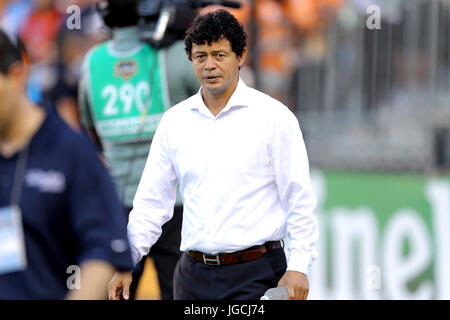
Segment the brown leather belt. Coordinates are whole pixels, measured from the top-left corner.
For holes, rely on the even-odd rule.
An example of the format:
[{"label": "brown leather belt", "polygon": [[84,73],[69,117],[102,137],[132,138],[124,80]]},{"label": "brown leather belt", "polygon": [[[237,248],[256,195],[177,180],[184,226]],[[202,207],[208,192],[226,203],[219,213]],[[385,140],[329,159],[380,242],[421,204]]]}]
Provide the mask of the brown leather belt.
[{"label": "brown leather belt", "polygon": [[261,258],[265,254],[278,248],[282,248],[281,241],[269,241],[262,245],[256,246],[243,250],[231,253],[220,253],[215,255],[202,253],[202,252],[190,250],[185,252],[188,255],[193,259],[199,262],[209,265],[227,265],[240,263],[255,260]]}]

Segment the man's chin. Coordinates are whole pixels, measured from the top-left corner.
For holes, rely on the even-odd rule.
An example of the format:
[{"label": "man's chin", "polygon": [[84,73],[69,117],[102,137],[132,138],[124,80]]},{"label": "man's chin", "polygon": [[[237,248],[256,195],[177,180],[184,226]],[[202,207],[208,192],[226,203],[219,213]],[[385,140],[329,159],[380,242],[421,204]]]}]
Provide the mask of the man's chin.
[{"label": "man's chin", "polygon": [[204,84],[203,86],[207,92],[211,95],[218,95],[224,92],[225,91],[223,87],[218,84]]}]

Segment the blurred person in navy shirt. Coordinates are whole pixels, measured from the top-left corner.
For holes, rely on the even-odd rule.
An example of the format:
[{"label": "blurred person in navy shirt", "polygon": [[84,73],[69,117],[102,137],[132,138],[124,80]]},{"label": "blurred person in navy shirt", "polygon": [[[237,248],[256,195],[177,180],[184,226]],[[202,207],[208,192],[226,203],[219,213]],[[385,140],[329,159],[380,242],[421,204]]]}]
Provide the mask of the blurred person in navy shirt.
[{"label": "blurred person in navy shirt", "polygon": [[126,233],[126,222],[112,181],[92,146],[85,139],[74,132],[55,114],[38,107],[29,100],[25,92],[27,65],[23,60],[23,51],[19,49],[20,41],[0,30],[0,299],[104,299],[107,293],[107,285],[115,270],[123,271],[132,269],[132,261]]}]

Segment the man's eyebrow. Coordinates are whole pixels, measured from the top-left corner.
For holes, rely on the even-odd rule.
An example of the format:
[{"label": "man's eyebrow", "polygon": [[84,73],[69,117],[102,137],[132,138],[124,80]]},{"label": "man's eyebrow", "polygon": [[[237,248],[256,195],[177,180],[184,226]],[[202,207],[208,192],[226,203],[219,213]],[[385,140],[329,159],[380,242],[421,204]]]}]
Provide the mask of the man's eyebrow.
[{"label": "man's eyebrow", "polygon": [[[205,50],[198,49],[193,51],[193,54],[205,54],[207,53],[206,50]],[[214,54],[221,53],[226,53],[226,49],[216,49],[218,50],[214,50],[210,53]]]},{"label": "man's eyebrow", "polygon": [[193,54],[204,54],[207,53],[203,50],[195,50],[194,49]]}]

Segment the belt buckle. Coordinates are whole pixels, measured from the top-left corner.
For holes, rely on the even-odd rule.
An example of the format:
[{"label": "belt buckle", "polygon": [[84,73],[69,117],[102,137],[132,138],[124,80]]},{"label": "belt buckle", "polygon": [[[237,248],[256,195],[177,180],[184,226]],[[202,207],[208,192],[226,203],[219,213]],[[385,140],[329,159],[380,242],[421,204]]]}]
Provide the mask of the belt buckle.
[{"label": "belt buckle", "polygon": [[216,265],[221,265],[220,260],[220,258],[218,254],[217,255],[216,254],[214,259],[208,258],[207,259],[205,254],[203,254],[203,258],[204,264],[210,264],[207,262],[216,262],[215,266]]}]

